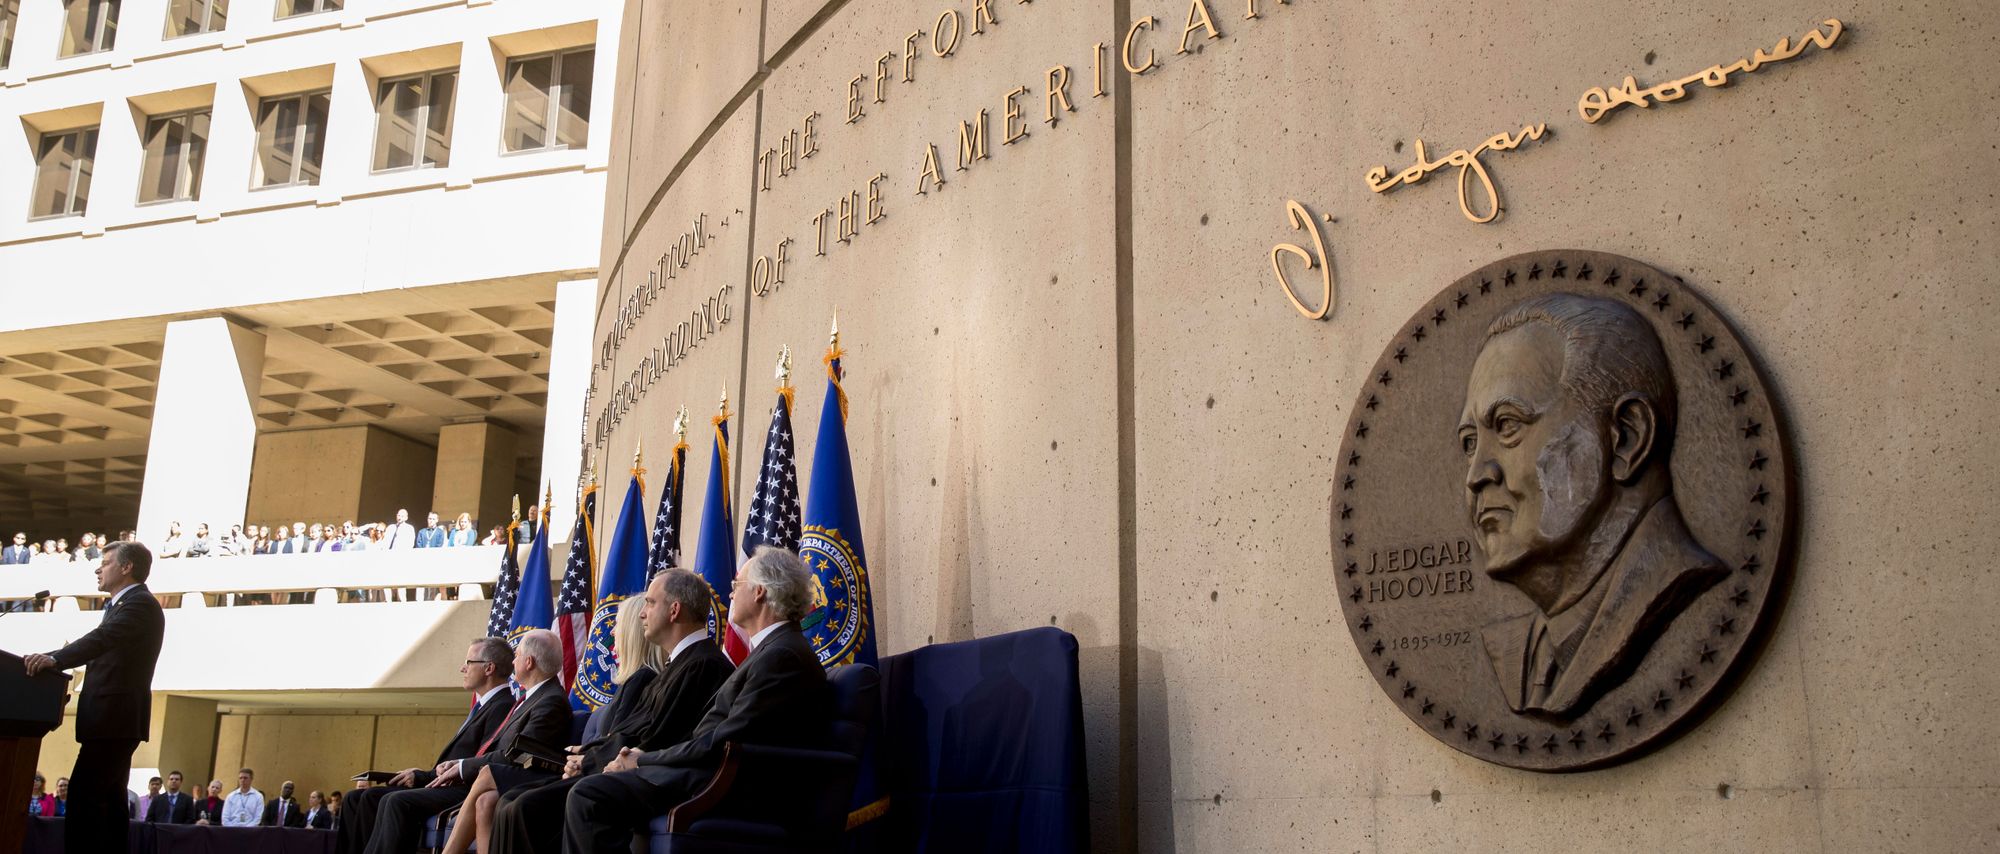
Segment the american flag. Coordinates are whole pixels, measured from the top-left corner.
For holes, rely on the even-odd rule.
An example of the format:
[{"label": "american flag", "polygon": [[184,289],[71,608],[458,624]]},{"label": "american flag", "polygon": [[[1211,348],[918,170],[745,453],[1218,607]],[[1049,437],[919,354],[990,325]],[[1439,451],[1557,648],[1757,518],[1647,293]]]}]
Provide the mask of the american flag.
[{"label": "american flag", "polygon": [[[594,540],[594,522],[597,486],[592,482],[584,491],[578,516],[571,536],[569,553],[562,583],[557,599],[556,628],[562,644],[564,661],[561,675],[564,688],[574,690],[575,676],[582,649],[588,642],[588,630],[594,596],[593,581],[595,573]],[[581,701],[572,696],[573,707],[588,708]]]},{"label": "american flag", "polygon": [[654,520],[651,545],[648,558],[647,579],[648,585],[654,575],[665,569],[680,566],[681,556],[680,524],[684,499],[684,464],[687,447],[684,441],[676,444],[671,457],[669,470]]},{"label": "american flag", "polygon": [[510,524],[506,529],[505,542],[500,568],[489,613],[487,637],[506,637],[509,633],[521,581],[521,575],[515,552],[515,526]]},{"label": "american flag", "polygon": [[759,545],[768,545],[794,552],[798,549],[801,530],[801,511],[793,448],[793,432],[791,422],[791,388],[780,388],[774,408],[761,470],[741,540],[742,552],[751,556]]}]

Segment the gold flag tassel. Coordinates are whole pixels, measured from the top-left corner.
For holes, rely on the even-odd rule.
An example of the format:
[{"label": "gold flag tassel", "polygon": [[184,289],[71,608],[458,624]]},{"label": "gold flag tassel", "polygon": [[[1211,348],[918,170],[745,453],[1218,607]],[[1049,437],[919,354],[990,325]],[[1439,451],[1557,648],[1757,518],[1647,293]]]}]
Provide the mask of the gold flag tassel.
[{"label": "gold flag tassel", "polygon": [[822,361],[827,366],[827,376],[834,387],[839,401],[843,423],[848,419],[848,400],[841,382],[841,371],[836,368],[834,362],[846,353],[840,346],[837,313],[836,311],[832,321],[828,350]]}]

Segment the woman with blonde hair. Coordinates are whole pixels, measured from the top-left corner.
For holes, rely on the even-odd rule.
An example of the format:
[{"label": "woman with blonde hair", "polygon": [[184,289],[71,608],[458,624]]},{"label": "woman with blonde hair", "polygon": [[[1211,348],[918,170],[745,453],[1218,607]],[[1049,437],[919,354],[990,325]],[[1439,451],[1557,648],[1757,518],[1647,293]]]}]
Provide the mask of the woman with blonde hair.
[{"label": "woman with blonde hair", "polygon": [[[612,681],[622,687],[610,704],[591,716],[581,737],[586,744],[599,738],[624,716],[638,707],[637,697],[666,664],[666,655],[660,648],[646,641],[643,621],[644,599],[640,596],[632,596],[621,602],[613,628],[615,669]],[[643,654],[634,654],[643,649]]]},{"label": "woman with blonde hair", "polygon": [[[620,603],[613,630],[613,651],[617,665],[613,680],[621,686],[612,702],[592,715],[583,734],[583,741],[587,744],[624,714],[628,714],[642,706],[639,697],[658,674],[666,655],[646,640],[642,615],[645,604],[643,597],[631,595]],[[482,769],[465,797],[457,821],[447,842],[440,850],[441,854],[466,854],[475,842],[478,851],[491,851],[492,816],[498,805],[498,797],[518,785],[538,785],[552,778],[514,767],[490,765]],[[569,752],[580,752],[580,746],[571,746]]]}]

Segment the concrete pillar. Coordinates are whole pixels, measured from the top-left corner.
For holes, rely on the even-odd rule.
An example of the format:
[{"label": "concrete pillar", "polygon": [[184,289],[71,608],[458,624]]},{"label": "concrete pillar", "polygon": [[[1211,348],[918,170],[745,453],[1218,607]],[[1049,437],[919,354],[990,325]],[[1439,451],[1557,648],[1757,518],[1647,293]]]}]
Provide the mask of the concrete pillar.
[{"label": "concrete pillar", "polygon": [[558,283],[554,326],[550,347],[550,368],[542,456],[542,480],[554,488],[549,517],[550,542],[566,541],[575,521],[577,480],[583,464],[585,397],[591,376],[591,341],[596,311],[596,280],[581,280]]},{"label": "concrete pillar", "polygon": [[139,745],[132,759],[130,789],[144,794],[147,778],[157,775],[163,778],[174,769],[182,771],[185,779],[184,788],[205,783],[214,758],[218,708],[217,701],[156,692],[152,697],[152,711],[148,740]]},{"label": "concrete pillar", "polygon": [[215,534],[244,519],[257,430],[253,409],[261,383],[265,343],[263,335],[219,317],[168,323],[154,408],[137,530],[143,541],[155,545],[166,537],[170,521],[179,521],[190,538],[197,524],[207,522]]},{"label": "concrete pillar", "polygon": [[[459,512],[472,512],[481,538],[495,524],[504,524],[509,518],[514,485],[518,436],[513,431],[497,423],[482,420],[444,425],[440,431],[432,506],[440,515],[455,518]],[[523,513],[539,497],[523,496]]]}]

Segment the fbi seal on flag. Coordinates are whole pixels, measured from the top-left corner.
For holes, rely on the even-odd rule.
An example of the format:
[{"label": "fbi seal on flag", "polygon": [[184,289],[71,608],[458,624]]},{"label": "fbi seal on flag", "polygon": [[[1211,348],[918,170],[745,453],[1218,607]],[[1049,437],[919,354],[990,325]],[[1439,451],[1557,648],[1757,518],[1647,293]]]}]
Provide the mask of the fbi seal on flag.
[{"label": "fbi seal on flag", "polygon": [[616,661],[614,651],[614,631],[617,612],[627,596],[607,596],[595,609],[590,624],[592,628],[584,652],[584,659],[579,662],[574,694],[592,709],[600,709],[610,703],[615,696],[618,686],[613,680],[616,670]]},{"label": "fbi seal on flag", "polygon": [[852,661],[859,641],[865,636],[865,603],[856,601],[856,591],[865,590],[865,569],[846,540],[837,531],[808,524],[800,540],[800,554],[812,573],[812,608],[800,624],[823,667]]}]

